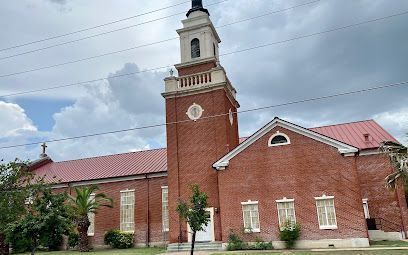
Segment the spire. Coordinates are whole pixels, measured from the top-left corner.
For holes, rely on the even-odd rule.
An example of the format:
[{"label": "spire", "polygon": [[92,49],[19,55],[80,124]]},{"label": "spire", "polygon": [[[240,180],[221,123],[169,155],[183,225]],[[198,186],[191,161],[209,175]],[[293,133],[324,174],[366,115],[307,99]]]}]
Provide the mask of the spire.
[{"label": "spire", "polygon": [[192,0],[192,7],[188,12],[186,16],[189,17],[190,14],[196,11],[201,11],[207,13],[209,15],[210,15],[208,11],[208,10],[203,7],[202,0]]}]

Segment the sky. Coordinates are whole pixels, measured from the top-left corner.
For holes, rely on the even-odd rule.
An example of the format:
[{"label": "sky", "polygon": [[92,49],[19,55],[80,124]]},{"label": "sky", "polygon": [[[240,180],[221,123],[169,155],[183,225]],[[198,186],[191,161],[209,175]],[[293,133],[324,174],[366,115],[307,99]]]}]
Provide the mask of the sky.
[{"label": "sky", "polygon": [[[131,128],[165,123],[164,99],[160,96],[164,89],[164,79],[173,65],[180,62],[179,40],[165,42],[75,63],[16,75],[0,77],[0,147]],[[355,27],[253,50],[222,56],[220,60],[238,94],[238,100],[243,110],[404,81],[408,81],[408,14]],[[22,0],[0,2],[1,49],[76,31],[170,6],[176,6],[109,25],[58,38],[11,49],[0,50],[0,76],[72,61],[177,37],[176,29],[181,28],[181,22],[191,5],[184,0],[118,0]],[[408,0],[321,0],[300,7],[219,28],[221,54],[288,39],[408,11]],[[311,127],[370,119],[374,119],[401,142],[407,143],[408,123],[408,85],[397,87],[243,114],[238,115],[240,136],[248,136],[277,116],[305,127]],[[58,142],[48,144],[47,153],[53,160],[58,161],[148,149],[166,147],[166,135],[163,127],[154,128]],[[314,0],[204,0],[210,12],[215,27],[310,2]],[[27,160],[37,159],[41,151],[39,144],[0,150],[0,159],[9,160],[16,158]],[[9,96],[11,94],[92,80],[101,78],[107,79],[53,90]],[[10,56],[73,40],[79,41],[13,57]],[[133,27],[82,40],[82,38],[129,26]],[[140,72],[135,75],[115,77],[130,72]],[[148,69],[166,67],[153,71]]]}]

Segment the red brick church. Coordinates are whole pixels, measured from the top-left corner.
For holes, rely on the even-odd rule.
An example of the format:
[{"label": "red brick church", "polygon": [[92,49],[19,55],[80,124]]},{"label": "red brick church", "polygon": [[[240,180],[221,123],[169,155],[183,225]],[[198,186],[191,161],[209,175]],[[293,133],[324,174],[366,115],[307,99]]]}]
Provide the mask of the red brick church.
[{"label": "red brick church", "polygon": [[116,229],[134,233],[136,245],[157,245],[169,243],[171,248],[191,241],[187,223],[181,220],[175,210],[178,199],[187,199],[190,194],[190,184],[198,184],[208,195],[211,220],[205,231],[199,232],[196,240],[220,245],[225,244],[231,231],[241,232],[245,241],[254,241],[257,236],[266,241],[273,241],[274,247],[283,247],[278,237],[278,227],[288,220],[301,224],[302,232],[298,247],[369,247],[369,240],[404,239],[408,229],[408,213],[405,195],[401,187],[394,191],[386,190],[383,179],[394,170],[387,157],[377,151],[382,141],[397,141],[373,120],[369,120],[314,128],[305,128],[277,117],[246,139],[239,139],[236,92],[219,60],[219,44],[221,40],[210,19],[208,10],[203,7],[201,1],[193,1],[192,7],[188,12],[182,28],[177,31],[180,36],[181,63],[176,65],[178,76],[166,77],[163,95],[165,102],[167,127],[167,148],[60,162],[55,162],[45,154],[32,164],[32,169],[39,175],[55,176],[62,181],[54,187],[56,191],[73,192],[73,187],[97,184],[102,192],[114,199],[114,209],[104,208],[96,215],[91,215],[91,226],[88,232],[95,245],[101,245],[106,231]]}]

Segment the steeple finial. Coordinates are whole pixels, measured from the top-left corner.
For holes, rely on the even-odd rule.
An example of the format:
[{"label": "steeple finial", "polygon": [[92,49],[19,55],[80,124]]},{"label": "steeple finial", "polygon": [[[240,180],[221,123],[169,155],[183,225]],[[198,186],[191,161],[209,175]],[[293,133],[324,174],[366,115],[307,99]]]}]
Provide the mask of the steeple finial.
[{"label": "steeple finial", "polygon": [[203,8],[202,1],[203,0],[192,0],[192,9],[197,8]]},{"label": "steeple finial", "polygon": [[192,12],[198,11],[202,11],[208,14],[209,16],[209,13],[207,9],[203,8],[203,5],[202,0],[192,0],[192,7],[188,12],[186,16],[188,17]]}]

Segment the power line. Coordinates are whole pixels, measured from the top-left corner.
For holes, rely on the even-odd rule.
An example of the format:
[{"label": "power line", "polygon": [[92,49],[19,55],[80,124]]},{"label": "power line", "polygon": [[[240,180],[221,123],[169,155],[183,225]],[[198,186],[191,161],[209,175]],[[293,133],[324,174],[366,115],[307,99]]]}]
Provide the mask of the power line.
[{"label": "power line", "polygon": [[[221,117],[229,115],[231,113],[224,113],[222,114],[212,115],[203,117],[198,120],[186,120],[156,124],[131,128],[112,131],[83,135],[63,138],[46,140],[47,141],[36,142],[21,144],[4,146],[0,147],[0,149],[6,149],[36,145],[43,143],[49,143],[65,141],[98,136],[120,133],[152,128],[161,127],[169,125],[173,125],[188,122],[192,122],[203,121],[209,119]],[[395,87],[408,84],[408,80],[400,82],[372,87],[367,88],[358,90],[350,91],[317,97],[310,98],[304,99],[278,104],[255,108],[250,109],[241,111],[236,111],[232,114],[239,114],[252,112],[274,108],[281,107],[315,101],[355,94],[368,92],[388,88]]]},{"label": "power line", "polygon": [[[88,36],[65,42],[51,45],[45,47],[19,53],[0,58],[0,60],[3,60],[13,58],[19,56],[26,55],[32,53],[41,51],[56,47],[74,43],[77,42],[89,39],[116,32],[121,31],[146,24],[176,16],[183,14],[185,14],[185,12],[181,12],[177,13],[162,17],[150,20],[136,24],[104,32]],[[208,6],[210,6],[222,3],[227,1],[229,0],[223,0],[218,2],[207,5]]]},{"label": "power line", "polygon": [[[0,79],[1,78],[18,75],[47,69],[76,63],[94,59],[124,52],[141,48],[159,44],[167,42],[178,39],[181,37],[174,37],[154,42],[140,45],[125,49],[115,51],[106,53],[85,58],[70,61],[53,65],[35,68],[18,72],[0,75]],[[320,2],[320,0],[315,0],[317,1],[313,1],[297,5],[287,8],[279,10],[274,11],[270,11],[263,14],[239,20],[229,23],[216,27],[217,28],[222,28],[240,23],[264,17],[270,15],[290,10],[308,5],[315,3]],[[202,32],[197,32],[192,34],[198,34]]]},{"label": "power line", "polygon": [[[297,40],[315,36],[333,32],[350,28],[362,25],[403,15],[408,14],[408,10],[403,12],[383,17],[365,21],[331,29],[315,33],[309,34],[271,43],[256,46],[248,48],[226,53],[219,55],[222,56],[231,55],[235,53],[240,53],[258,49]],[[51,90],[68,87],[76,86],[105,80],[127,76],[133,75],[145,72],[151,71],[155,71],[167,68],[173,65],[166,65],[168,66],[163,66],[136,72],[132,72],[118,75],[114,75],[107,77],[99,78],[91,80],[74,83],[67,84],[63,85],[59,85],[51,87],[34,90],[12,93],[10,94],[0,95],[0,98],[4,98],[8,97],[21,95],[39,92]]]},{"label": "power line", "polygon": [[98,25],[91,27],[81,29],[71,32],[54,36],[52,36],[37,40],[25,43],[23,43],[5,48],[0,49],[0,52],[25,46],[42,42],[59,38],[64,37],[75,34],[87,31],[106,26],[114,24],[128,20],[143,16],[157,12],[167,9],[182,5],[188,3],[192,2],[190,1],[185,1],[180,3],[164,7],[146,12],[132,16],[109,22]]}]

